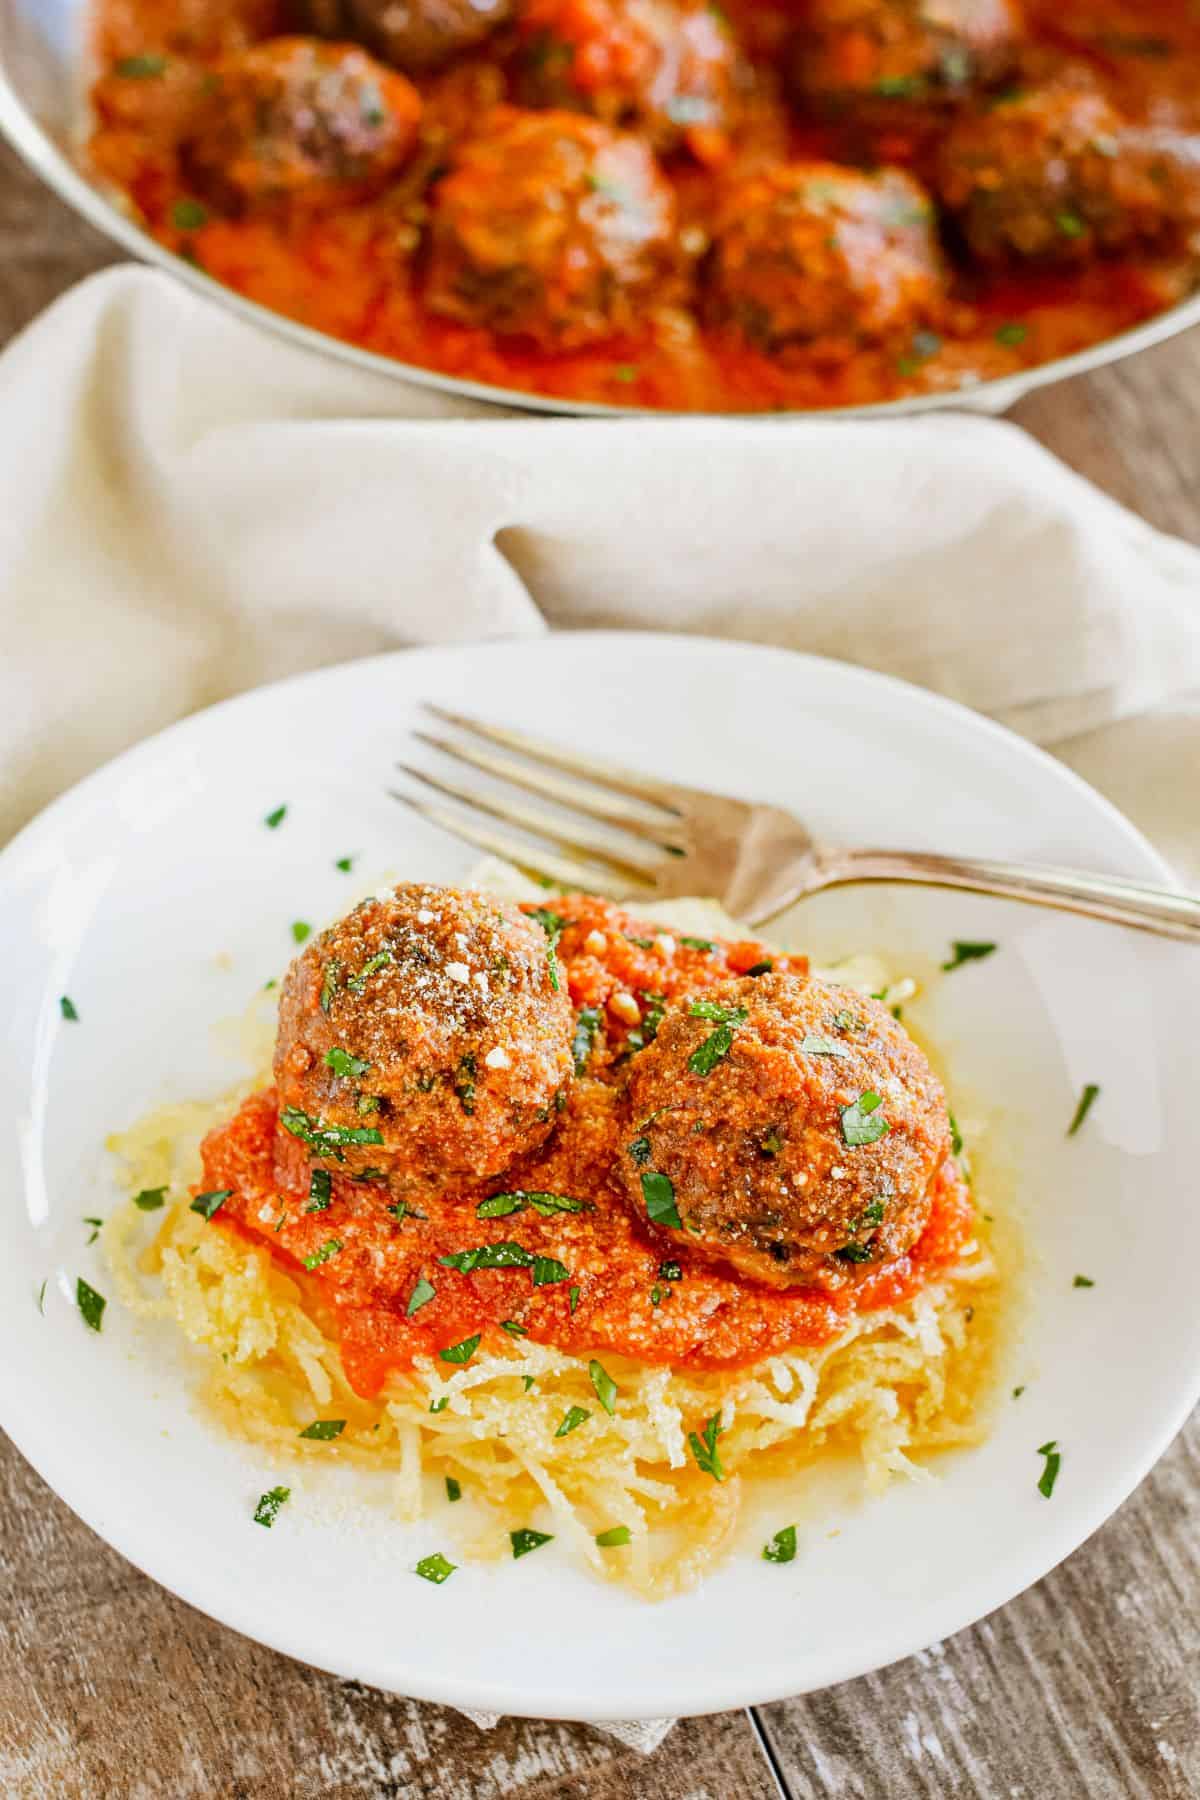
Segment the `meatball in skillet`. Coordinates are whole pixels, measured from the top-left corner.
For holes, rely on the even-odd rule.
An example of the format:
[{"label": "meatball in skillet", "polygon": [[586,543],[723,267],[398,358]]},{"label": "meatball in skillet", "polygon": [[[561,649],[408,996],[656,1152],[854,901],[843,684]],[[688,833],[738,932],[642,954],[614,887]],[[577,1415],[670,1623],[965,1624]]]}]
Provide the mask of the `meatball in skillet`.
[{"label": "meatball in skillet", "polygon": [[454,150],[448,174],[433,189],[426,299],[430,311],[508,336],[525,336],[547,351],[580,347],[636,328],[648,306],[674,293],[678,263],[674,196],[644,142],[575,113],[499,110],[483,131]]},{"label": "meatball in skillet", "polygon": [[272,40],[222,60],[213,70],[184,147],[184,164],[197,190],[217,205],[236,210],[296,200],[334,205],[369,194],[397,172],[415,147],[421,99],[407,79],[380,65],[359,48],[295,37]]},{"label": "meatball in skillet", "polygon": [[1002,81],[1012,70],[1020,25],[1011,0],[809,0],[791,46],[788,71],[791,89],[805,105],[832,116],[855,118],[871,124],[895,123],[929,108],[957,103],[974,88]]},{"label": "meatball in skillet", "polygon": [[773,352],[791,343],[811,344],[821,339],[848,354],[858,345],[883,341],[935,322],[943,304],[943,272],[931,201],[911,175],[894,168],[867,175],[835,164],[806,163],[768,166],[730,188],[721,207],[707,270],[707,307],[711,322],[730,324],[755,345]]},{"label": "meatball in skillet", "polygon": [[928,1219],[931,1187],[951,1152],[951,1131],[944,1093],[923,1054],[884,1007],[852,990],[795,975],[768,975],[726,983],[696,1000],[675,1002],[667,1011],[654,1042],[635,1058],[628,1082],[630,1137],[620,1171],[632,1205],[674,1241],[763,1283],[778,1286],[848,1279],[856,1265],[892,1260],[913,1246]]},{"label": "meatball in skillet", "polygon": [[944,205],[956,221],[972,257],[983,263],[1077,264],[1096,255],[1182,242],[1200,226],[1200,142],[1160,128],[1133,128],[1105,97],[1087,88],[1062,84],[1022,94],[957,122],[941,144],[936,185]]},{"label": "meatball in skillet", "polygon": [[458,54],[474,49],[513,15],[516,0],[305,0],[310,28],[325,36],[362,42],[387,63],[407,72],[422,73],[437,68]]},{"label": "meatball in skillet", "polygon": [[395,1189],[494,1176],[548,1136],[572,1078],[573,1020],[564,982],[542,926],[509,903],[481,894],[412,883],[364,903],[312,941],[292,964],[282,986],[275,1064],[281,1122],[281,1177],[298,1186],[297,1171],[313,1156],[357,1173],[368,1167],[385,1171]]}]

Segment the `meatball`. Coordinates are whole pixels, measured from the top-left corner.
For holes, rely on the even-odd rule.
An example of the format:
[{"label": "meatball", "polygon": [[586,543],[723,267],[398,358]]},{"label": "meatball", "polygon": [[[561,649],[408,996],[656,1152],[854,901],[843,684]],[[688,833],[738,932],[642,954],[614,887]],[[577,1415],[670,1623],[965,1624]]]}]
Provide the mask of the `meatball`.
[{"label": "meatball", "polygon": [[363,43],[385,61],[405,71],[423,72],[436,68],[458,54],[473,49],[513,15],[516,0],[306,0],[310,27],[324,36],[349,39]]},{"label": "meatball", "polygon": [[506,335],[524,335],[548,351],[587,345],[635,328],[648,306],[672,293],[678,269],[674,196],[644,142],[580,115],[555,111],[533,114],[502,108],[486,133],[461,144],[433,194],[426,302],[433,312]]},{"label": "meatball", "polygon": [[511,905],[482,894],[410,883],[367,901],[315,939],[292,964],[283,983],[275,1061],[281,1124],[281,1171],[306,1155],[343,1164],[349,1173],[374,1166],[403,1189],[495,1176],[545,1139],[566,1099],[573,1069],[573,1021],[565,984],[542,926]]},{"label": "meatball", "polygon": [[415,143],[422,102],[412,85],[356,47],[296,37],[276,39],[218,62],[184,150],[185,167],[196,188],[214,203],[237,210],[289,198],[335,203],[367,194],[387,181],[407,159]]},{"label": "meatball", "polygon": [[953,102],[975,86],[1000,80],[1011,70],[1019,28],[1011,0],[811,0],[792,45],[789,61],[790,86],[803,103],[828,113],[848,115],[880,123],[900,119],[914,111],[914,103],[927,110],[931,104]]},{"label": "meatball", "polygon": [[534,106],[557,106],[589,112],[608,124],[638,130],[662,153],[686,145],[707,161],[721,156],[734,113],[737,60],[734,42],[722,18],[705,0],[527,0],[520,16],[520,80],[522,97]]},{"label": "meatball", "polygon": [[739,183],[724,197],[707,272],[707,307],[712,322],[732,324],[757,346],[772,352],[788,344],[825,340],[849,353],[858,345],[883,341],[935,321],[943,305],[943,272],[930,199],[912,176],[894,168],[867,175],[830,163],[771,165]]},{"label": "meatball", "polygon": [[944,1094],[926,1059],[884,1007],[854,991],[797,976],[773,974],[731,982],[668,1009],[654,1043],[635,1057],[628,1083],[630,1138],[620,1171],[638,1214],[693,1251],[773,1286],[852,1280],[855,1266],[891,1261],[912,1247],[928,1219],[931,1186],[950,1154],[951,1130]]},{"label": "meatball", "polygon": [[972,256],[984,263],[1024,262],[1075,264],[1096,255],[1181,239],[1200,224],[1200,163],[1195,142],[1161,130],[1133,129],[1104,97],[1085,88],[1065,86],[1028,93],[957,122],[944,141],[939,155],[937,185],[943,203],[955,218]]}]

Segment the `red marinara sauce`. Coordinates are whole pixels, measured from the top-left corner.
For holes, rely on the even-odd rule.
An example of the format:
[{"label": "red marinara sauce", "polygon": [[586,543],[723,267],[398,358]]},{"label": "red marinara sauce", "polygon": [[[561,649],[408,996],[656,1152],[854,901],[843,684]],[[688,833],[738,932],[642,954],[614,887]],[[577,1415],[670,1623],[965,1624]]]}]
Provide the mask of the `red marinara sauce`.
[{"label": "red marinara sauce", "polygon": [[[856,1313],[900,1304],[963,1257],[975,1237],[975,1209],[955,1162],[948,1159],[934,1183],[929,1223],[910,1253],[888,1264],[858,1269],[844,1288],[767,1289],[689,1254],[686,1232],[667,1250],[631,1210],[612,1173],[624,1144],[617,1099],[622,1067],[655,1030],[660,1004],[770,965],[781,973],[806,974],[807,957],[775,953],[757,942],[681,937],[587,895],[553,900],[556,947],[579,1023],[575,1047],[578,1075],[549,1143],[498,1178],[412,1203],[394,1200],[385,1182],[331,1172],[328,1197],[280,1188],[276,1178],[277,1102],[273,1089],[257,1093],[204,1141],[201,1191],[230,1191],[211,1222],[264,1245],[308,1290],[334,1325],[350,1385],[366,1398],[377,1394],[390,1372],[474,1338],[495,1351],[524,1336],[571,1353],[615,1352],[652,1364],[710,1369],[743,1367],[775,1352],[827,1342]],[[440,1260],[497,1243],[517,1246],[514,1266],[463,1271]],[[497,1196],[533,1196],[510,1204]]]}]

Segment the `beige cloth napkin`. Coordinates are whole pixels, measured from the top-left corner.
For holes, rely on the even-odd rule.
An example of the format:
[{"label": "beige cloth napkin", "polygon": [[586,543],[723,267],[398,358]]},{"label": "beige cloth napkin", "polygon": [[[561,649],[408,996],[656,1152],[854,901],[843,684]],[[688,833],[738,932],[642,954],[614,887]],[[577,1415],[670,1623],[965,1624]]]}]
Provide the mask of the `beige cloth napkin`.
[{"label": "beige cloth napkin", "polygon": [[[892,422],[546,419],[505,413],[326,362],[253,330],[148,271],[123,267],[95,277],[56,305],[0,358],[0,840],[68,784],[123,747],[206,703],[294,671],[401,646],[585,626],[646,627],[723,635],[818,652],[883,669],[948,694],[1051,746],[1131,815],[1191,882],[1200,887],[1200,553],[1148,529],[1005,423],[961,414]],[[653,1749],[671,1722],[612,1727],[627,1742]]]}]

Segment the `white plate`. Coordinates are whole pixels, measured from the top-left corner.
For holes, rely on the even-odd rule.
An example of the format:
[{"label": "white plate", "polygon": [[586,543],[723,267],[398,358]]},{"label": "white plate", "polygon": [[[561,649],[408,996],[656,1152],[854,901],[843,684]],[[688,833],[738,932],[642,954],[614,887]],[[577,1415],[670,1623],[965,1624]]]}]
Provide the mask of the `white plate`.
[{"label": "white plate", "polygon": [[[699,1592],[649,1607],[569,1566],[554,1546],[519,1562],[464,1568],[441,1588],[413,1577],[414,1559],[448,1541],[442,1521],[398,1527],[362,1476],[323,1485],[216,1437],[189,1404],[194,1368],[169,1327],[137,1329],[111,1299],[100,1337],[85,1328],[72,1302],[76,1275],[110,1287],[80,1219],[112,1204],[103,1137],[164,1098],[214,1094],[238,1074],[212,1030],[288,960],[292,919],[321,920],[345,908],[353,889],[333,860],[354,851],[358,877],[463,878],[469,855],[386,798],[392,765],[425,697],[535,728],[683,780],[790,805],[830,838],[1063,861],[1162,880],[1162,863],[1130,825],[1061,766],[970,713],[892,680],[815,659],[697,639],[583,634],[376,659],[288,681],[200,714],[123,756],[51,807],[0,856],[0,932],[6,977],[0,1080],[11,1104],[0,1148],[5,1254],[0,1264],[3,1423],[49,1484],[104,1538],[182,1598],[253,1637],[338,1674],[432,1701],[519,1714],[595,1718],[703,1712],[795,1693],[869,1671],[963,1627],[1040,1577],[1102,1523],[1166,1447],[1200,1390],[1200,1319],[1192,1280],[1200,1255],[1200,1211],[1191,1202],[1200,1152],[1193,1055],[1200,959],[1185,947],[997,902],[917,890],[849,889],[804,907],[803,939],[821,957],[873,946],[898,969],[932,970],[953,938],[998,940],[996,955],[932,982],[914,1014],[946,1055],[959,1112],[993,1118],[990,1166],[1014,1170],[1032,1248],[1026,1328],[994,1434],[983,1448],[942,1462],[936,1483],[895,1483],[883,1498],[801,1528],[801,1555],[781,1568],[756,1557],[784,1503]],[[295,1496],[270,1533],[250,1522],[258,1493],[291,1479]],[[1052,1500],[1038,1493],[1039,1444],[1054,1437],[1063,1463]],[[1085,1130],[1068,1141],[1065,1129],[1084,1083],[1103,1087]],[[261,822],[282,801],[289,815],[275,832]],[[62,993],[77,1005],[78,1023],[61,1019]]]}]

